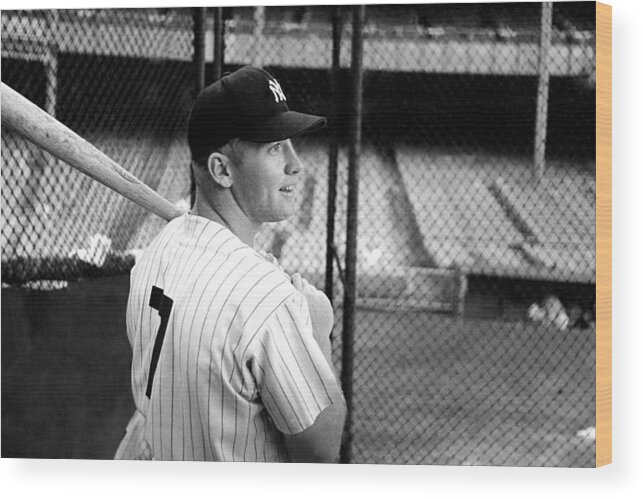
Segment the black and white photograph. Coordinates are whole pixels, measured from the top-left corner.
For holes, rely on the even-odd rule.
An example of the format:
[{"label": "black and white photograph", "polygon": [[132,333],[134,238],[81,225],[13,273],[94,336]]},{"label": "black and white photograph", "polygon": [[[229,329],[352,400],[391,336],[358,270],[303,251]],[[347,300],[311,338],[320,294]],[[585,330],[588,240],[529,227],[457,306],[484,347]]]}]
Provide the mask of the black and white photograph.
[{"label": "black and white photograph", "polygon": [[1,276],[2,280],[2,458],[199,461],[588,468],[597,464],[597,3],[584,1],[556,2],[176,7],[1,10],[2,134]]}]

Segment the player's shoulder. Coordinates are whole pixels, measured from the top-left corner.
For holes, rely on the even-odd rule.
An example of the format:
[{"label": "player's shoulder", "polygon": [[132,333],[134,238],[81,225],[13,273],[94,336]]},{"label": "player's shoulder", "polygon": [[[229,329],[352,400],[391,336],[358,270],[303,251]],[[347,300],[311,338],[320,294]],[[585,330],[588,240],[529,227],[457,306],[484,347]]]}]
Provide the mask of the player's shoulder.
[{"label": "player's shoulder", "polygon": [[234,294],[234,301],[243,308],[251,310],[257,309],[272,310],[285,300],[296,291],[290,280],[289,276],[282,270],[272,263],[267,261],[252,249],[248,247],[246,251],[240,251],[239,258],[244,261],[234,264],[237,269],[237,283]]},{"label": "player's shoulder", "polygon": [[147,262],[159,259],[161,254],[175,241],[183,225],[183,217],[177,217],[169,222],[154,236],[146,247],[140,250],[135,250],[135,265],[133,270],[140,270],[142,265],[147,266]]},{"label": "player's shoulder", "polygon": [[183,229],[185,222],[185,216],[181,216],[171,220],[163,227],[161,229],[151,241],[146,249],[153,249],[160,245],[164,245],[172,241],[176,240],[177,236]]},{"label": "player's shoulder", "polygon": [[[247,275],[247,282],[239,287],[234,306],[239,309],[239,313],[244,319],[248,330],[254,331],[270,324],[280,316],[279,324],[283,327],[289,324],[301,324],[305,320],[308,313],[305,298],[292,284],[290,276],[277,266],[259,255],[255,253],[247,256],[250,271]],[[284,317],[293,319],[283,321]]]},{"label": "player's shoulder", "polygon": [[296,291],[291,282],[290,277],[282,270],[274,264],[268,261],[254,250],[249,248],[245,255],[246,261],[246,269],[252,269],[249,273],[251,277],[261,281],[261,287],[264,289],[271,285],[280,287],[289,294]]}]

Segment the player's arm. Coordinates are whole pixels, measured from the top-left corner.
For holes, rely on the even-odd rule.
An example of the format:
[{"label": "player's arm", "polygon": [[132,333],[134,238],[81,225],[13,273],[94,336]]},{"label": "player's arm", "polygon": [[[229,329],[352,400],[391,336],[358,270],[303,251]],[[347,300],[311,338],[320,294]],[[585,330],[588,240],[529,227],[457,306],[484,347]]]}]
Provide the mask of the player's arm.
[{"label": "player's arm", "polygon": [[[346,415],[346,405],[341,391],[337,388],[331,395],[331,405],[321,412],[312,426],[299,433],[284,435],[284,442],[291,462],[311,462],[334,463],[338,460],[342,434]],[[331,370],[332,365],[330,335],[333,325],[333,312],[331,304],[325,294],[311,285],[298,274],[293,274],[292,279],[293,286],[305,297],[309,312],[313,331],[313,335]]]},{"label": "player's arm", "polygon": [[[341,392],[338,388],[331,393],[331,405],[321,412],[312,426],[299,433],[284,435],[284,442],[291,462],[319,462],[330,463],[337,462],[346,413],[345,401]],[[314,339],[332,370],[331,346],[330,337],[333,325],[333,313],[332,306],[325,294],[317,289],[296,273],[292,277],[293,286],[306,298]]]},{"label": "player's arm", "polygon": [[277,429],[282,433],[289,460],[295,462],[333,462],[337,460],[346,411],[342,393],[330,363],[314,336],[307,302],[302,293],[294,293],[276,311],[251,346],[252,356],[250,364],[261,397]]},{"label": "player's arm", "polygon": [[291,279],[293,285],[304,297],[307,303],[314,337],[323,353],[330,366],[332,366],[331,349],[331,334],[334,322],[334,315],[331,303],[324,293],[313,286],[305,279],[303,279],[299,273],[294,273]]},{"label": "player's arm", "polygon": [[323,410],[317,417],[313,425],[299,433],[291,434],[284,434],[284,442],[290,461],[297,463],[334,463],[338,460],[342,434],[346,415],[346,406],[342,393],[338,390],[333,396],[332,404]]},{"label": "player's arm", "polygon": [[[331,348],[331,334],[334,322],[334,315],[332,306],[325,294],[313,286],[297,272],[290,277],[292,283],[296,290],[302,294],[306,300],[311,320],[314,337],[328,362],[332,367]],[[272,254],[261,251],[257,252],[265,259],[285,273],[283,268]]]}]

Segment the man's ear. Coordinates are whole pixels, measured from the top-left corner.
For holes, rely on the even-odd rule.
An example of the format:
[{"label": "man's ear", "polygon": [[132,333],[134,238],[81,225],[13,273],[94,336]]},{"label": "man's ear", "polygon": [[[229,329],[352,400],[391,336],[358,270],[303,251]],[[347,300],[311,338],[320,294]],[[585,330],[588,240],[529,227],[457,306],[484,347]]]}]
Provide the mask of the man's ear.
[{"label": "man's ear", "polygon": [[219,185],[225,188],[230,188],[232,185],[232,178],[230,172],[230,159],[225,155],[219,152],[214,152],[208,157],[207,166],[208,172],[212,179]]}]

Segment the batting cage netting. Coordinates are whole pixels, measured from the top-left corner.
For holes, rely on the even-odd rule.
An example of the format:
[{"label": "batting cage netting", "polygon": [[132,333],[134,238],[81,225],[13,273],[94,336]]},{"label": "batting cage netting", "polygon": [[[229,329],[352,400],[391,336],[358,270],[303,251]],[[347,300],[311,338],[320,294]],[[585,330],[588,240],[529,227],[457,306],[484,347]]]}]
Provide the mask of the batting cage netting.
[{"label": "batting cage netting", "polygon": [[[351,68],[353,21],[351,7],[232,7],[213,9],[105,9],[2,12],[2,81],[36,103],[186,212],[190,205],[189,153],[184,129],[191,104],[202,83],[209,84],[216,74],[250,64],[264,67],[280,81],[291,109],[330,117],[325,131],[293,140],[304,167],[296,217],[266,227],[256,240],[257,247],[273,253],[289,272],[298,271],[332,297],[336,316],[334,348],[337,369],[351,388],[343,459],[354,463],[552,466],[593,466],[595,450],[595,204],[595,5],[591,2],[564,3],[395,5],[366,6],[363,26],[362,92],[357,231],[347,235],[349,168],[353,75]],[[63,293],[77,281],[127,274],[137,256],[165,222],[71,168],[2,126],[2,288],[26,287],[40,292]],[[343,331],[345,280],[348,265],[356,268],[354,331]],[[357,237],[356,261],[346,261],[348,238]]]}]

